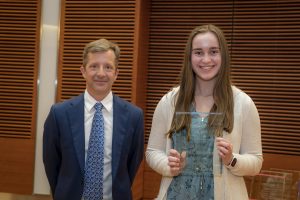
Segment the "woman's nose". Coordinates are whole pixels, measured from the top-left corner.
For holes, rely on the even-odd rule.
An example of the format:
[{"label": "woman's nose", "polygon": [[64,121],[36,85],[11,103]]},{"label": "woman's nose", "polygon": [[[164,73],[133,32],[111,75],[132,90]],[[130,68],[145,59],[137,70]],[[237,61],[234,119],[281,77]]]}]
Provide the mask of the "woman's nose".
[{"label": "woman's nose", "polygon": [[209,54],[204,54],[203,59],[202,57],[202,62],[205,62],[206,63],[211,61],[211,58]]}]

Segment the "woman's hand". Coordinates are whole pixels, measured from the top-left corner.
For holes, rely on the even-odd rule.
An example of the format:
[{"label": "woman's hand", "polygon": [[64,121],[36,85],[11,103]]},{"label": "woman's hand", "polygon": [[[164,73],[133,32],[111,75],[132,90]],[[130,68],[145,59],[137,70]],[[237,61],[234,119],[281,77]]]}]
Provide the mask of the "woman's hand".
[{"label": "woman's hand", "polygon": [[229,165],[231,161],[233,158],[233,153],[232,155],[233,149],[233,145],[227,140],[221,137],[217,137],[216,139],[216,143],[218,151],[218,153],[220,157],[225,165]]},{"label": "woman's hand", "polygon": [[168,159],[168,164],[170,168],[171,174],[174,176],[178,176],[184,168],[185,166],[186,156],[186,152],[184,151],[180,154],[179,152],[174,149],[170,149]]}]

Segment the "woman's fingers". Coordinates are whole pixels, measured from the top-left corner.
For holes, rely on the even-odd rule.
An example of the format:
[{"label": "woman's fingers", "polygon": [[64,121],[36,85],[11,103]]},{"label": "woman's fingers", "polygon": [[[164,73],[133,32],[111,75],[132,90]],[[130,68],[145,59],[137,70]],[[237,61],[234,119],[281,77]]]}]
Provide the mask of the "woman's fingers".
[{"label": "woman's fingers", "polygon": [[174,149],[170,149],[169,154],[169,156],[180,158],[180,155],[178,151]]},{"label": "woman's fingers", "polygon": [[168,161],[169,166],[175,167],[179,167],[180,161],[181,160],[175,157],[169,156],[168,155],[168,159],[169,163]]},{"label": "woman's fingers", "polygon": [[216,137],[216,142],[219,155],[222,159],[225,164],[230,163],[231,160],[233,156],[233,147],[231,143],[227,140],[223,138],[219,137],[217,139]]},{"label": "woman's fingers", "polygon": [[186,153],[184,152],[180,153],[174,149],[171,149],[169,152],[168,160],[168,164],[170,167],[171,174],[174,176],[176,176],[180,174],[185,165]]}]

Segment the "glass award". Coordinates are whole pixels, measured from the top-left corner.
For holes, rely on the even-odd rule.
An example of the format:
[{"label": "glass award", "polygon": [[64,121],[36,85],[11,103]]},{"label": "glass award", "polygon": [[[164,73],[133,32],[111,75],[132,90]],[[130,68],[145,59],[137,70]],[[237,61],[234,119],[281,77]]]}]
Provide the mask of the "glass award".
[{"label": "glass award", "polygon": [[[222,174],[222,164],[220,159],[217,153],[213,154],[216,150],[214,143],[216,135],[222,137],[222,130],[223,132],[222,123],[222,113],[202,112],[176,112],[175,117],[175,128],[176,130],[172,137],[173,144],[173,148],[178,151],[181,155],[185,155],[186,157],[184,172],[182,175],[201,175],[209,173],[213,174],[217,176]],[[189,125],[190,123],[190,128],[182,127],[186,120]]]},{"label": "glass award", "polygon": [[[284,169],[274,168],[270,168],[269,172],[270,171],[275,172],[281,172],[283,177],[284,175],[286,178],[284,190],[284,198],[288,200],[293,200],[295,199],[300,200],[300,192],[299,188],[300,178],[300,171],[296,170]],[[266,170],[263,170],[264,174]]]},{"label": "glass award", "polygon": [[251,200],[252,199],[270,200],[268,199],[276,200],[281,200],[286,199],[285,196],[285,189],[287,178],[286,174],[280,172],[276,172],[266,171],[262,170],[261,173],[253,177],[251,185],[250,196]]}]

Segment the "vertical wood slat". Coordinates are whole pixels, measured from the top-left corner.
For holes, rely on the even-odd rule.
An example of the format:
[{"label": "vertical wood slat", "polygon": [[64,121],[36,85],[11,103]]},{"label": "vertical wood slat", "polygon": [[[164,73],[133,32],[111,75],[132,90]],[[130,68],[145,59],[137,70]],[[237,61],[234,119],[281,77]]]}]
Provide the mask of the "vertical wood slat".
[{"label": "vertical wood slat", "polygon": [[41,4],[39,0],[11,0],[9,1],[0,1],[0,153],[0,192],[27,194],[32,194],[33,186],[33,176],[35,143],[36,119],[36,105],[39,53],[40,24]]},{"label": "vertical wood slat", "polygon": [[0,83],[0,95],[0,137],[29,138],[34,137],[35,125],[35,117],[37,85],[39,40],[36,39],[39,38],[40,26],[40,17],[39,4],[36,0],[26,1],[21,1],[12,0],[12,1],[0,2]]},{"label": "vertical wood slat", "polygon": [[[150,0],[136,0],[135,23],[135,34],[134,40],[135,38],[133,53],[133,58],[132,89],[131,98],[132,102],[144,110],[145,110],[146,92],[147,69],[148,47],[148,20],[149,16]],[[143,199],[144,194],[144,172],[145,160],[143,160],[140,166],[132,187],[133,195],[133,199]]]}]

